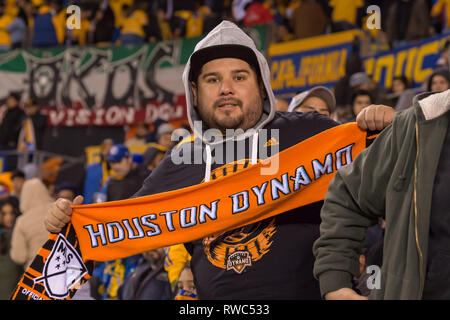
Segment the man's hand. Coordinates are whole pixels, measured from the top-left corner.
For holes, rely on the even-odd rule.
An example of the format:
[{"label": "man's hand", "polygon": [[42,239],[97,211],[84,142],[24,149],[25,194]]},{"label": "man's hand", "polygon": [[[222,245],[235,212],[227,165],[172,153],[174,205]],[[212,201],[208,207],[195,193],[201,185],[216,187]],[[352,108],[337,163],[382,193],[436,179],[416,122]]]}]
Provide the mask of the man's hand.
[{"label": "man's hand", "polygon": [[357,116],[356,121],[359,127],[363,130],[372,130],[370,131],[382,130],[390,124],[391,124],[395,115],[395,110],[389,106],[381,105],[370,105],[362,110]]},{"label": "man's hand", "polygon": [[360,295],[358,294],[353,290],[349,288],[341,288],[341,289],[331,292],[328,293],[324,296],[326,300],[368,300],[368,298]]},{"label": "man's hand", "polygon": [[71,205],[78,205],[82,204],[83,200],[83,196],[77,196],[73,201],[73,203],[66,199],[60,198],[51,204],[45,218],[44,223],[47,230],[52,233],[56,233],[60,232],[65,225],[70,221],[72,212]]}]

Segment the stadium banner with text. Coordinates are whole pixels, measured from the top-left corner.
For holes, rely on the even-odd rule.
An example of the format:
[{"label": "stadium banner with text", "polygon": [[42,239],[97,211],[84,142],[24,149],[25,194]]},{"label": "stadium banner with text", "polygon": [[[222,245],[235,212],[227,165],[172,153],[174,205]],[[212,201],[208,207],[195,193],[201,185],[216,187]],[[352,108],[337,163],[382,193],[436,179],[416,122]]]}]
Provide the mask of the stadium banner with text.
[{"label": "stadium banner with text", "polygon": [[[134,125],[140,122],[152,123],[158,118],[168,121],[173,121],[186,119],[186,104],[182,80],[182,73],[189,57],[197,43],[203,37],[196,37],[134,46],[80,47],[23,50],[19,49],[0,53],[0,103],[3,104],[8,94],[13,91],[19,93],[22,101],[31,98],[46,113],[49,126],[83,126],[87,125],[108,126]],[[264,25],[245,29],[255,42],[259,51],[266,51],[268,46],[268,27]]]},{"label": "stadium banner with text", "polygon": [[271,81],[275,95],[291,96],[300,91],[304,91],[318,85],[330,87],[340,78],[345,75],[346,62],[352,51],[352,43],[356,36],[362,37],[362,31],[358,30],[351,30],[338,33],[270,45],[268,51],[272,76]]},{"label": "stadium banner with text", "polygon": [[437,61],[441,55],[443,46],[446,40],[450,38],[450,34],[445,35],[439,35],[416,42],[403,47],[388,51],[383,52],[374,56],[364,59],[364,68],[366,73],[372,76],[375,81],[381,86],[387,88],[391,88],[393,78],[400,75],[405,75],[409,80],[413,87],[420,87],[432,73]]}]

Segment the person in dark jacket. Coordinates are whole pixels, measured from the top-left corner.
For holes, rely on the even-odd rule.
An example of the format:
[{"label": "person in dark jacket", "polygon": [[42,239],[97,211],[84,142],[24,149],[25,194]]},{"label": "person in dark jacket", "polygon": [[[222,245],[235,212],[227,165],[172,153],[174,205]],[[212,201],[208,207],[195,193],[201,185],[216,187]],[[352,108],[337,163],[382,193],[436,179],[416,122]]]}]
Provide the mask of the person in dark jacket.
[{"label": "person in dark jacket", "polygon": [[25,115],[24,111],[19,106],[20,97],[18,93],[13,92],[9,94],[6,100],[7,110],[3,118],[3,120],[0,126],[0,148],[4,150],[11,150],[17,148],[18,138],[21,127],[21,121]]},{"label": "person in dark jacket", "polygon": [[112,170],[116,173],[111,177],[107,184],[106,200],[109,201],[121,200],[126,199],[133,195],[141,187],[143,182],[147,177],[149,175],[150,171],[137,165],[133,160],[132,156],[128,148],[122,144],[116,144],[109,150],[108,161]]},{"label": "person in dark jacket", "polygon": [[118,290],[118,296],[119,300],[171,300],[172,294],[167,273],[164,269],[164,249],[161,248],[143,253],[134,271],[130,273]]},{"label": "person in dark jacket", "polygon": [[319,279],[322,296],[328,299],[365,299],[352,290],[351,278],[359,271],[358,252],[363,245],[365,230],[380,218],[385,218],[386,223],[380,282],[376,290],[372,290],[369,298],[391,300],[450,299],[450,257],[448,250],[450,235],[448,184],[450,180],[450,88],[442,92],[432,93],[426,92],[415,97],[411,108],[396,114],[392,125],[384,130],[370,147],[359,154],[353,163],[338,171],[330,184],[321,212],[321,236],[314,244],[315,263],[314,274]]}]

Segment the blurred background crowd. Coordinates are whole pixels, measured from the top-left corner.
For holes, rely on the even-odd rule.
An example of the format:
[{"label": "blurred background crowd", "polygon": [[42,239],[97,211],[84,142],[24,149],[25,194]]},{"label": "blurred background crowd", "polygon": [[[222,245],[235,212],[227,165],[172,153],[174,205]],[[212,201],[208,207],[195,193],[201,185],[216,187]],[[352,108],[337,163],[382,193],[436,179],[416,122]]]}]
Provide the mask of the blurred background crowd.
[{"label": "blurred background crowd", "polygon": [[[367,38],[354,40],[352,55],[347,59],[345,74],[331,87],[318,86],[289,97],[280,96],[277,100],[277,110],[282,111],[320,112],[341,123],[353,121],[361,110],[371,104],[385,104],[400,111],[410,107],[414,95],[426,91],[443,91],[450,88],[449,60],[449,39],[439,48],[440,54],[433,71],[419,87],[413,87],[406,75],[393,76],[391,88],[382,87],[369,75],[364,72],[362,55],[375,45],[377,52],[396,49],[439,34],[450,34],[450,0],[162,0],[2,0],[0,4],[0,49],[7,53],[17,49],[28,50],[57,47],[138,45],[178,39],[200,37],[211,30],[224,19],[232,21],[243,27],[266,25],[272,26],[271,43],[281,43],[355,29],[363,30]],[[125,199],[136,192],[144,180],[176,143],[191,133],[187,121],[174,123],[161,119],[150,123],[142,122],[121,128],[124,132],[121,139],[105,136],[95,147],[95,159],[88,162],[85,153],[76,157],[52,153],[46,149],[45,137],[52,135],[64,143],[65,134],[58,134],[58,128],[49,126],[47,116],[33,99],[22,99],[20,93],[13,91],[8,93],[0,117],[0,150],[4,155],[0,176],[0,299],[8,299],[23,270],[27,267],[48,236],[43,224],[46,206],[59,196],[71,200],[78,194],[84,195],[85,203],[90,203]],[[92,278],[75,297],[81,299],[196,299],[195,288],[189,266],[189,257],[182,244],[123,259],[97,264]],[[368,5],[377,5],[381,10],[381,29],[371,30],[366,27]],[[80,29],[67,29],[67,6],[79,5],[81,16]],[[367,247],[375,245],[379,248],[383,225],[382,220]],[[371,47],[365,46],[367,39]]]}]

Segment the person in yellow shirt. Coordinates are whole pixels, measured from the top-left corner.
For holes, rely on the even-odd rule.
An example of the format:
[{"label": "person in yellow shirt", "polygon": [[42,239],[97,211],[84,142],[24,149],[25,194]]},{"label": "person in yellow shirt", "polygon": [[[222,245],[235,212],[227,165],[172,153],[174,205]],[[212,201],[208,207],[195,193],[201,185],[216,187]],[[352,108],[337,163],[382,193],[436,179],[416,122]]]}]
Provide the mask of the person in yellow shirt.
[{"label": "person in yellow shirt", "polygon": [[443,16],[442,27],[443,31],[450,31],[450,0],[437,0],[433,6],[431,10],[430,14],[432,18],[436,18],[443,14]]},{"label": "person in yellow shirt", "polygon": [[357,27],[358,23],[357,18],[358,9],[364,6],[364,0],[330,0],[329,5],[332,9],[331,18],[333,25],[333,31],[341,31],[351,29]]},{"label": "person in yellow shirt", "polygon": [[9,33],[7,30],[7,26],[13,21],[13,17],[9,14],[5,12],[5,6],[2,2],[2,4],[0,4],[0,50],[9,50],[11,45],[11,41]]},{"label": "person in yellow shirt", "polygon": [[123,14],[121,21],[120,39],[120,43],[124,45],[131,44],[139,44],[144,43],[146,39],[145,26],[149,24],[148,19],[146,12],[140,9],[141,2],[138,2],[134,8],[125,4],[122,8]]}]

